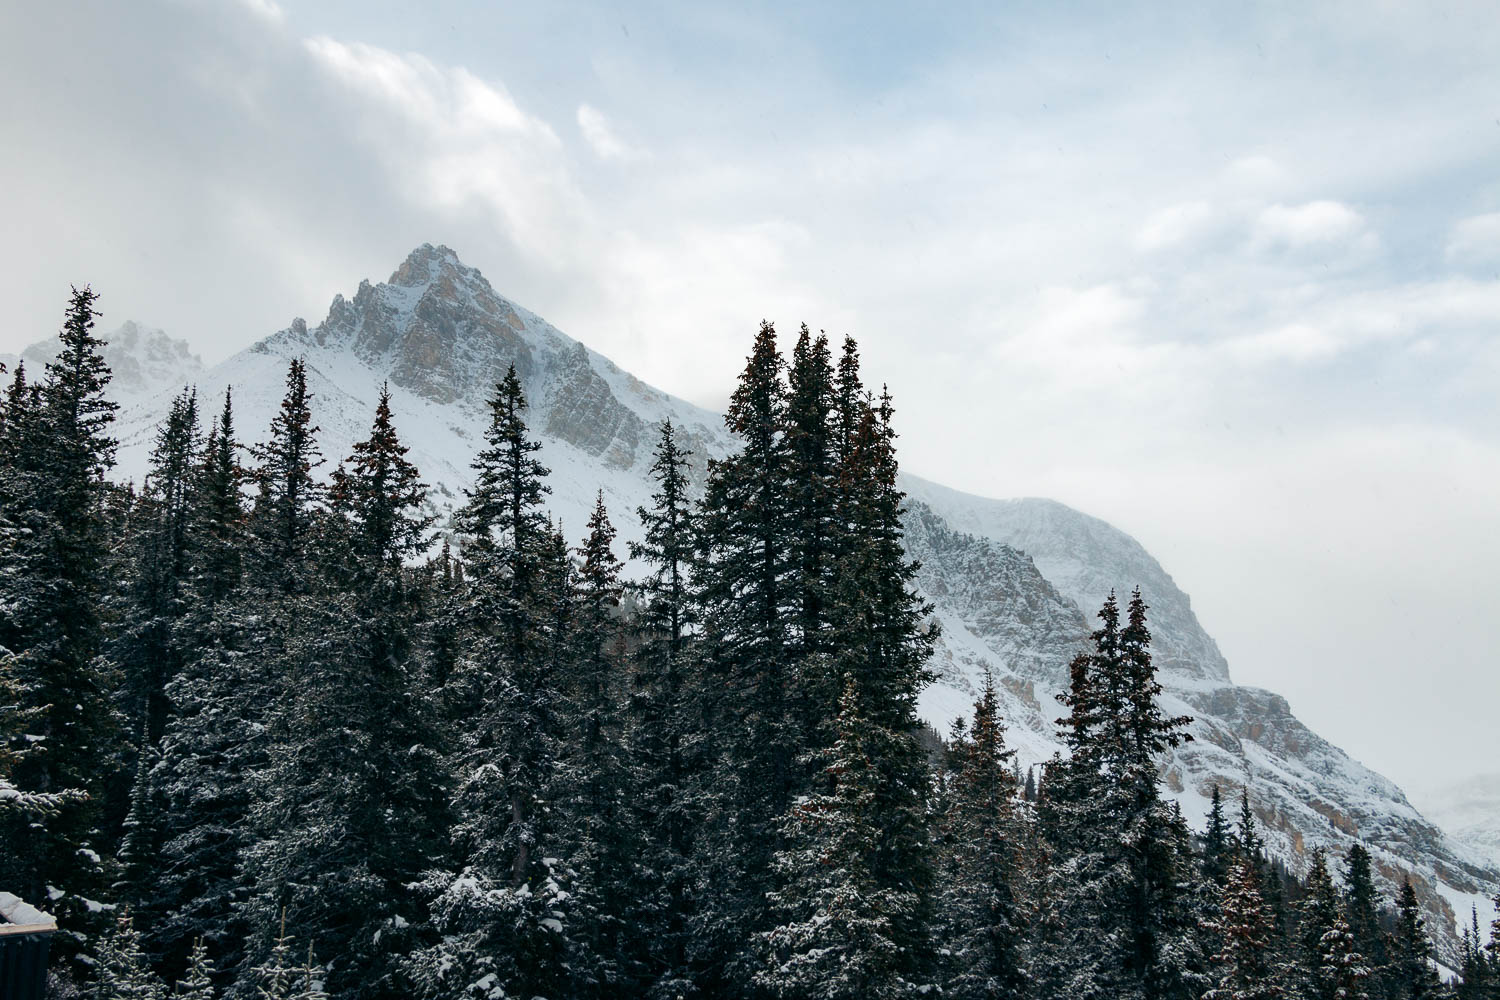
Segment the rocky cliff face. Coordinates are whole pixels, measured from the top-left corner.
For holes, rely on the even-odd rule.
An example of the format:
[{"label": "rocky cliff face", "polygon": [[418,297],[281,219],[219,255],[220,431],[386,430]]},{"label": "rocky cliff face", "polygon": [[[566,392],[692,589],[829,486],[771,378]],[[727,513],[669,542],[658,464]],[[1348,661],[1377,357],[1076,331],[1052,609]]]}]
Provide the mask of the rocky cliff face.
[{"label": "rocky cliff face", "polygon": [[[1275,694],[1233,685],[1225,659],[1194,616],[1189,598],[1139,543],[1104,522],[1047,499],[988,500],[905,476],[911,502],[906,521],[909,551],[922,563],[918,581],[942,629],[935,683],[922,695],[921,712],[941,730],[968,711],[986,669],[998,679],[1012,741],[1025,761],[1044,761],[1060,748],[1054,727],[1068,660],[1086,641],[1095,611],[1111,589],[1123,595],[1139,585],[1148,603],[1168,711],[1195,716],[1194,739],[1164,764],[1165,783],[1199,827],[1214,784],[1233,798],[1246,785],[1273,846],[1295,868],[1316,844],[1342,851],[1357,838],[1368,845],[1388,882],[1409,871],[1430,907],[1435,927],[1451,946],[1454,915],[1500,887],[1500,869],[1488,855],[1452,840],[1421,817],[1395,785],[1359,764],[1303,726]],[[325,320],[312,328],[301,320],[209,371],[192,370],[143,399],[121,379],[121,475],[140,479],[153,430],[181,380],[194,379],[209,408],[233,384],[240,434],[254,440],[269,423],[281,396],[287,360],[305,357],[324,454],[336,462],[366,433],[381,382],[389,382],[398,428],[432,491],[431,508],[440,515],[462,503],[471,459],[481,444],[485,397],[509,364],[516,365],[532,404],[530,424],[542,443],[541,459],[552,469],[549,504],[570,537],[579,535],[600,488],[625,541],[641,533],[633,511],[650,500],[648,471],[656,424],[670,417],[697,466],[733,448],[718,416],[652,389],[495,291],[445,247],[422,246],[383,284],[362,283],[352,299],[336,297]]]}]

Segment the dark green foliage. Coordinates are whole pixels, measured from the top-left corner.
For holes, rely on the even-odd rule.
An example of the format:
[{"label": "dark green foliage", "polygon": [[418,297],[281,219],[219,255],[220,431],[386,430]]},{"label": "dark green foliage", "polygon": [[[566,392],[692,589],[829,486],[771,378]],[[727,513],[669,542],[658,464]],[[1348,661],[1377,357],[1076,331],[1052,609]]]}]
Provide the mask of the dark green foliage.
[{"label": "dark green foliage", "polygon": [[689,996],[694,990],[688,967],[688,922],[691,911],[690,859],[693,831],[701,819],[690,778],[703,756],[695,727],[691,630],[696,610],[690,591],[695,527],[688,481],[688,453],[678,447],[672,423],[664,421],[650,472],[657,485],[650,508],[637,509],[644,537],[630,546],[630,556],[644,564],[645,576],[635,589],[638,604],[635,619],[638,646],[632,658],[628,752],[632,768],[633,824],[639,837],[634,928],[635,946],[627,950],[641,962],[645,995],[656,997]]},{"label": "dark green foliage", "polygon": [[1426,1000],[1440,995],[1441,984],[1433,963],[1433,949],[1414,889],[1408,879],[1403,882],[1396,901],[1396,924],[1388,944],[1388,961],[1382,975],[1386,996],[1391,1000]]},{"label": "dark green foliage", "polygon": [[992,676],[987,675],[983,694],[975,704],[973,727],[957,725],[949,745],[940,832],[943,845],[941,855],[939,933],[948,950],[944,996],[994,1000],[1027,997],[1028,979],[1024,956],[1025,934],[1022,886],[1023,820],[1016,813],[1016,780],[1013,751],[1007,750]]},{"label": "dark green foliage", "polygon": [[111,695],[117,681],[100,656],[106,637],[101,612],[107,587],[106,571],[115,491],[101,478],[113,463],[115,441],[108,435],[116,406],[103,395],[110,377],[100,352],[104,344],[92,335],[97,297],[88,287],[73,290],[60,336],[61,350],[39,387],[28,384],[19,368],[6,399],[0,462],[0,660],[20,701],[10,712],[23,727],[29,752],[10,763],[12,783],[40,796],[70,793],[50,801],[52,815],[43,818],[14,809],[0,814],[0,842],[12,849],[0,853],[0,883],[30,899],[46,899],[48,885],[63,892],[51,905],[70,930],[54,943],[54,952],[71,961],[82,942],[82,934],[101,923],[82,902],[101,898],[110,880],[101,859],[110,852],[105,805],[113,794],[122,797],[129,780],[117,780],[125,747]]},{"label": "dark green foliage", "polygon": [[329,514],[309,541],[321,550],[317,574],[304,580],[313,591],[288,602],[290,629],[281,648],[285,680],[273,717],[266,765],[256,779],[250,816],[256,839],[241,853],[245,880],[254,887],[244,912],[251,922],[269,926],[279,912],[287,914],[325,954],[335,956],[328,979],[335,996],[400,997],[391,939],[424,919],[405,887],[446,856],[447,796],[415,665],[418,597],[405,563],[426,547],[431,519],[420,511],[427,494],[393,426],[388,393],[382,391],[370,433],[335,474],[328,496]]},{"label": "dark green foliage", "polygon": [[818,755],[822,761],[812,793],[795,801],[783,822],[783,848],[775,855],[774,866],[780,888],[771,892],[772,926],[754,936],[765,962],[755,974],[755,984],[770,995],[791,1000],[814,996],[831,1000],[880,1000],[917,995],[916,986],[902,975],[906,961],[899,938],[902,916],[921,907],[915,892],[883,885],[870,865],[878,851],[877,789],[882,780],[876,763],[884,754],[878,744],[888,735],[863,716],[852,678],[840,703],[833,746]]},{"label": "dark green foliage", "polygon": [[1192,882],[1192,860],[1184,854],[1181,824],[1159,799],[1157,763],[1163,752],[1188,738],[1181,730],[1189,720],[1165,716],[1155,703],[1159,691],[1150,654],[1144,601],[1135,593],[1123,629],[1113,594],[1099,613],[1102,625],[1093,635],[1094,652],[1081,654],[1071,664],[1071,690],[1061,699],[1071,712],[1062,722],[1072,756],[1048,774],[1052,863],[1046,891],[1054,902],[1044,926],[1038,973],[1045,996],[1175,997],[1200,988],[1203,959],[1196,940],[1196,919],[1184,889]]},{"label": "dark green foliage", "polygon": [[1364,956],[1359,952],[1328,870],[1325,853],[1318,849],[1314,854],[1307,881],[1307,894],[1301,905],[1299,975],[1302,993],[1306,1000],[1364,1000],[1369,972]]},{"label": "dark green foliage", "polygon": [[1213,788],[1207,825],[1203,838],[1203,870],[1206,877],[1221,887],[1226,885],[1230,863],[1231,835],[1223,809],[1219,787],[1216,783]]},{"label": "dark green foliage", "polygon": [[1237,859],[1230,865],[1220,899],[1219,916],[1206,928],[1218,939],[1218,949],[1212,959],[1212,976],[1215,987],[1204,995],[1204,1000],[1278,1000],[1286,994],[1272,948],[1272,927],[1259,890],[1259,881],[1252,865],[1244,859]]},{"label": "dark green foliage", "polygon": [[486,444],[475,462],[476,482],[458,522],[468,535],[466,580],[460,618],[465,643],[452,680],[464,708],[455,720],[456,743],[450,767],[456,778],[454,840],[456,867],[429,871],[418,890],[428,902],[435,941],[407,958],[404,969],[421,996],[445,997],[492,989],[527,997],[572,996],[570,956],[575,952],[571,870],[562,863],[564,840],[554,802],[568,782],[561,769],[565,729],[557,667],[570,643],[571,570],[565,544],[548,526],[540,507],[547,471],[533,456],[540,446],[529,438],[524,420],[525,399],[517,373],[511,367],[491,398]]}]

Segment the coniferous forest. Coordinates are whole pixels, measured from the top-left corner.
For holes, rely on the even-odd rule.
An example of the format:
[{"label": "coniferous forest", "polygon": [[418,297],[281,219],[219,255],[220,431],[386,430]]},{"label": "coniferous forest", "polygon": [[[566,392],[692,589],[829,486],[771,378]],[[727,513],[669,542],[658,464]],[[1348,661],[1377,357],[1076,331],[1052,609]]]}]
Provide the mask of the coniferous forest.
[{"label": "coniferous forest", "polygon": [[108,479],[115,444],[91,289],[70,299],[58,361],[35,373],[18,364],[0,401],[0,887],[56,915],[52,996],[283,1000],[682,998],[1046,1000],[1493,1000],[1500,995],[1500,926],[1464,928],[1457,981],[1442,982],[1414,886],[1383,899],[1367,851],[1313,855],[1295,874],[1267,854],[1245,789],[1215,789],[1206,828],[1192,830],[1158,783],[1164,753],[1187,738],[1186,722],[1159,708],[1148,609],[1139,595],[1102,594],[1091,650],[1075,657],[1057,718],[1068,756],[1018,765],[991,681],[949,734],[932,734],[916,716],[936,632],[903,547],[893,399],[862,384],[858,346],[801,330],[788,356],[770,324],[760,326],[724,419],[742,448],[697,478],[671,424],[660,426],[643,539],[621,546],[602,497],[583,530],[567,536],[548,515],[549,486],[516,370],[497,374],[471,487],[451,523],[436,521],[384,394],[352,455],[325,455],[301,363],[291,363],[279,412],[269,427],[239,427],[232,400],[181,395],[156,433],[150,476],[132,488]]}]

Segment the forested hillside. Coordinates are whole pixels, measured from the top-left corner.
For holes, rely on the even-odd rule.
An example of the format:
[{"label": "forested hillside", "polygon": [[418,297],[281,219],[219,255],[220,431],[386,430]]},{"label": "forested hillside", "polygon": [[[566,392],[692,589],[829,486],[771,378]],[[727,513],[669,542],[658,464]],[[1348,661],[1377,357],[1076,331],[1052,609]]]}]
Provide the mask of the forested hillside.
[{"label": "forested hillside", "polygon": [[[1248,795],[1213,799],[1206,827],[1194,830],[1162,792],[1162,764],[1191,737],[1190,719],[1165,708],[1142,595],[1098,593],[1096,627],[1069,665],[1061,703],[1039,706],[1067,751],[1036,767],[1017,767],[993,678],[947,734],[925,729],[917,712],[941,629],[904,541],[911,520],[898,481],[894,400],[863,385],[857,345],[800,331],[789,352],[762,323],[724,420],[735,450],[707,461],[700,491],[690,481],[691,447],[669,420],[646,429],[654,494],[634,515],[643,532],[621,546],[601,490],[586,523],[558,526],[521,376],[513,365],[493,382],[453,524],[438,524],[385,390],[348,454],[324,454],[306,367],[293,358],[270,426],[241,427],[233,399],[178,395],[152,441],[149,472],[137,489],[113,485],[114,413],[90,289],[74,292],[54,360],[39,372],[17,364],[0,409],[0,887],[58,915],[55,995],[108,998],[692,998],[1387,998],[1500,996],[1500,926],[1465,930],[1459,984],[1441,985],[1414,887],[1381,899],[1365,848],[1314,858],[1300,879],[1268,855]],[[1008,554],[973,550],[935,524],[925,544],[964,566],[1024,572]]]}]

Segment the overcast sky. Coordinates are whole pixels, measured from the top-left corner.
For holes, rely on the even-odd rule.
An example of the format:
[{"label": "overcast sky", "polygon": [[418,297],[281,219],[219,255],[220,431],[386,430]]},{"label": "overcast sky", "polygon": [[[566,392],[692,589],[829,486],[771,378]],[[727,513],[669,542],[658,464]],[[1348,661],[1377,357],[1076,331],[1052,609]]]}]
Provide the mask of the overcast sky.
[{"label": "overcast sky", "polygon": [[333,294],[388,275],[415,244],[446,242],[504,293],[659,387],[709,406],[722,405],[761,317],[859,337],[869,373],[895,392],[906,468],[976,494],[1054,496],[1137,536],[1189,594],[1239,682],[1276,689],[1316,729],[1414,792],[1496,766],[1500,625],[1492,592],[1500,559],[1500,8],[1483,3],[1097,4],[757,4],[653,3],[623,14],[614,3],[120,2],[0,4],[1,352],[56,332],[69,282],[93,282],[110,326],[130,317],[187,339],[211,364],[301,316],[320,320]]}]

